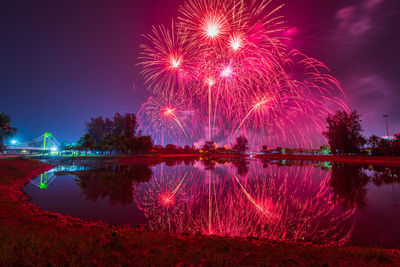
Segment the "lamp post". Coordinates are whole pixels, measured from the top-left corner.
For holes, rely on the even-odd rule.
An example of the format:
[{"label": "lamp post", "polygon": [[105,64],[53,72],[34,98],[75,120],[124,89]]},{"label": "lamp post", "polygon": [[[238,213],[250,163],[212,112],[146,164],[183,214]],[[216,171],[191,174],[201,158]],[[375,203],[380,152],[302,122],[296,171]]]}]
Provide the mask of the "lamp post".
[{"label": "lamp post", "polygon": [[385,119],[386,125],[387,137],[389,137],[388,123],[388,119],[389,115],[383,115],[383,116]]}]

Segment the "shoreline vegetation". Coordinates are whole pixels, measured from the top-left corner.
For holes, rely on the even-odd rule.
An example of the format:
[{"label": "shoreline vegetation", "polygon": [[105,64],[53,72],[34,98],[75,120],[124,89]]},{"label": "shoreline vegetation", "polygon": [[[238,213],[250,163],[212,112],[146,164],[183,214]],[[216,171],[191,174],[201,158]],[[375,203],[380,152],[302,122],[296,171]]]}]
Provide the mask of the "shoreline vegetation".
[{"label": "shoreline vegetation", "polygon": [[[260,265],[333,265],[391,265],[400,264],[400,251],[396,249],[324,246],[300,243],[271,242],[252,238],[236,238],[212,236],[173,234],[151,231],[142,226],[137,228],[131,227],[115,226],[100,222],[93,222],[42,210],[30,202],[22,187],[37,175],[53,167],[53,166],[34,159],[20,158],[0,158],[0,266],[64,266],[68,265],[91,266],[108,266],[131,265],[151,266],[180,265],[245,265],[249,266]],[[137,160],[137,158],[122,157],[116,160],[124,164],[129,164]],[[95,163],[95,157],[91,157],[90,164]]]}]

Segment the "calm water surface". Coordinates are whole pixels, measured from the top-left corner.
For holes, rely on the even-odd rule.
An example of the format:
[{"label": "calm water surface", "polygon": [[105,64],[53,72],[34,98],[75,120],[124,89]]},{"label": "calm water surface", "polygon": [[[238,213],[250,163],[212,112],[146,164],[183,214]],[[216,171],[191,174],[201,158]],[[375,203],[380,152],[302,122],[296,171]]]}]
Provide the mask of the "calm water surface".
[{"label": "calm water surface", "polygon": [[241,159],[210,161],[185,160],[171,161],[155,165],[140,164],[128,166],[106,166],[99,168],[75,166],[59,166],[33,179],[25,188],[33,203],[46,210],[94,220],[102,220],[109,223],[135,226],[139,224],[145,224],[151,229],[182,233],[192,233],[213,234],[227,236],[250,236],[282,241],[303,241],[326,244],[348,244],[364,246],[380,246],[392,248],[400,248],[400,168],[304,162],[268,161]]}]

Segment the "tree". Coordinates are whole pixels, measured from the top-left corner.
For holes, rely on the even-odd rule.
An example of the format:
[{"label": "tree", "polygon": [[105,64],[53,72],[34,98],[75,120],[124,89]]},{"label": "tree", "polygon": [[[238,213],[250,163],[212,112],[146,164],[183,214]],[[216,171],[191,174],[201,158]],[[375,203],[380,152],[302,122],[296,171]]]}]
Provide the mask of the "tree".
[{"label": "tree", "polygon": [[367,141],[368,145],[370,146],[372,150],[372,154],[376,154],[376,153],[380,139],[378,136],[374,135],[373,135],[369,137]]},{"label": "tree", "polygon": [[11,118],[3,112],[1,113],[0,114],[0,152],[3,152],[5,148],[4,142],[9,138],[16,134],[17,130],[17,129],[11,126]]},{"label": "tree", "polygon": [[395,136],[394,145],[393,144],[394,148],[394,153],[396,156],[400,156],[400,134],[396,134]]},{"label": "tree", "polygon": [[[95,149],[104,152],[115,150],[119,153],[135,152],[138,141],[137,138],[141,136],[140,131],[137,136],[136,133],[138,126],[136,116],[135,114],[126,113],[124,116],[119,113],[115,113],[114,118],[107,118],[104,120],[102,116],[90,118],[90,122],[85,123],[87,132],[93,142],[91,149]],[[145,138],[141,138],[140,141],[143,141],[147,144],[143,146],[148,146],[149,141]]]},{"label": "tree", "polygon": [[102,150],[106,152],[110,152],[115,149],[115,139],[111,134],[107,134],[102,140],[101,142],[101,146]]},{"label": "tree", "polygon": [[384,156],[387,156],[394,155],[394,141],[388,139],[382,138],[379,142],[376,150],[376,154]]},{"label": "tree", "polygon": [[115,147],[118,153],[122,154],[127,152],[130,146],[130,143],[131,139],[130,139],[123,133],[121,133],[115,140]]},{"label": "tree", "polygon": [[100,117],[94,118],[90,118],[91,121],[88,123],[86,123],[87,130],[87,134],[88,132],[93,140],[94,139],[96,144],[99,145],[100,145],[101,141],[104,137],[105,133],[105,122],[101,115]]},{"label": "tree", "polygon": [[204,142],[203,148],[202,148],[205,153],[213,153],[215,151],[216,147],[215,143],[212,141],[205,141],[205,144]]},{"label": "tree", "polygon": [[328,140],[329,145],[333,154],[342,153],[359,153],[361,148],[365,143],[365,139],[361,134],[362,130],[360,116],[356,111],[349,113],[344,111],[340,111],[335,114],[329,115],[326,119],[328,125],[327,129],[323,134]]},{"label": "tree", "polygon": [[237,150],[241,153],[243,153],[249,149],[248,144],[249,144],[248,140],[245,135],[240,135],[242,136],[237,137],[236,142],[236,144],[232,147]]},{"label": "tree", "polygon": [[136,115],[134,114],[126,113],[124,116],[124,132],[127,137],[131,139],[132,139],[135,137],[137,128],[138,127],[137,122]]},{"label": "tree", "polygon": [[263,153],[267,153],[268,151],[268,147],[265,145],[262,146],[262,151]]},{"label": "tree", "polygon": [[81,149],[85,150],[85,154],[87,155],[87,151],[93,149],[95,145],[95,140],[91,137],[89,133],[87,133],[83,135],[78,142],[78,143],[81,148]]},{"label": "tree", "polygon": [[107,135],[112,135],[114,127],[114,123],[112,119],[106,118],[104,124],[104,134]]},{"label": "tree", "polygon": [[139,136],[134,139],[134,149],[133,149],[135,153],[146,153],[150,151],[153,147],[153,141],[151,137],[149,136]]},{"label": "tree", "polygon": [[126,137],[131,139],[135,137],[137,128],[137,122],[135,114],[126,113],[123,117],[120,113],[116,113],[114,116],[113,121],[113,136],[117,138],[120,134],[124,134]]}]

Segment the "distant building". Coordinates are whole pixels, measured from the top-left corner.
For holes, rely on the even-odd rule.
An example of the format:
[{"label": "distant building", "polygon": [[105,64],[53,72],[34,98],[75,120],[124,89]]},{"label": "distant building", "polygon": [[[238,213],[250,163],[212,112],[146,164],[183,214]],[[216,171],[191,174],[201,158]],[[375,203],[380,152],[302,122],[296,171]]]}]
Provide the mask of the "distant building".
[{"label": "distant building", "polygon": [[392,135],[387,135],[380,137],[383,139],[390,140],[391,141],[396,139],[396,137]]}]

